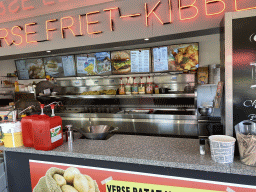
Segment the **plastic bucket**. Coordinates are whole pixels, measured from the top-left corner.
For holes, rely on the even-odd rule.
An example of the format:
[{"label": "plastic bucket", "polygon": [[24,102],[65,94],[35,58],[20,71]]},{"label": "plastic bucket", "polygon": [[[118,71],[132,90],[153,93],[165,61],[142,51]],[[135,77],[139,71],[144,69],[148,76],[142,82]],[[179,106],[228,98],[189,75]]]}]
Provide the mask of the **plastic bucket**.
[{"label": "plastic bucket", "polygon": [[2,122],[4,123],[0,123],[0,134],[5,147],[18,147],[23,146],[22,136],[21,129],[21,123],[19,122]]},{"label": "plastic bucket", "polygon": [[212,160],[218,163],[232,163],[234,159],[234,145],[236,140],[234,137],[223,135],[213,135],[209,137],[211,154]]},{"label": "plastic bucket", "polygon": [[4,143],[4,146],[7,147],[18,147],[23,146],[22,135],[22,133],[20,132],[16,132],[18,133],[3,133],[3,139],[2,139]]}]

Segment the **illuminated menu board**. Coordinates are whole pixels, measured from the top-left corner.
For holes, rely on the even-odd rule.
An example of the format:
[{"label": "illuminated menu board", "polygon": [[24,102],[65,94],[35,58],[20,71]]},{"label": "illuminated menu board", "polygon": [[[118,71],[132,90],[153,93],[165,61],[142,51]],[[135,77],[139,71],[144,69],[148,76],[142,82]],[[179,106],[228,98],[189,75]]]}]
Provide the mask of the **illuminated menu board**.
[{"label": "illuminated menu board", "polygon": [[70,56],[60,56],[50,57],[44,58],[44,62],[46,75],[57,78],[60,77],[67,77],[74,76],[76,75],[75,66],[74,56],[72,55],[68,55]]},{"label": "illuminated menu board", "polygon": [[77,68],[77,76],[99,75],[110,75],[111,73],[111,69],[110,52],[99,52],[97,53],[84,54],[78,55],[76,56]]},{"label": "illuminated menu board", "polygon": [[197,70],[199,63],[199,44],[197,43],[191,43],[187,44],[182,44],[166,46],[153,48],[153,72],[172,71],[187,72],[191,70]]},{"label": "illuminated menu board", "polygon": [[45,69],[44,67],[42,58],[36,58],[38,59],[33,59],[19,60],[15,61],[18,74],[18,78],[21,80],[26,79],[41,79],[45,78]]},{"label": "illuminated menu board", "polygon": [[129,50],[117,51],[111,52],[112,73],[113,74],[119,74],[138,73],[144,73],[149,72],[151,71],[150,58],[150,49],[138,49],[134,50]]}]

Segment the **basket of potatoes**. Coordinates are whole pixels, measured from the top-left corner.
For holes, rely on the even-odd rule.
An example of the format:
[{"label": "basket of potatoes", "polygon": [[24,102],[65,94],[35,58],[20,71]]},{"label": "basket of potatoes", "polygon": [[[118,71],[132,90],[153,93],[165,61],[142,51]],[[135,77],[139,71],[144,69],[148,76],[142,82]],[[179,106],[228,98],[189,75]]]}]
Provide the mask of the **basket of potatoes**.
[{"label": "basket of potatoes", "polygon": [[55,167],[52,167],[47,171],[45,176],[40,179],[38,183],[35,187],[33,191],[34,192],[99,192],[99,189],[97,184],[95,180],[93,180],[90,176],[81,174],[79,170],[78,169],[74,167],[70,167],[65,170],[60,169]]}]

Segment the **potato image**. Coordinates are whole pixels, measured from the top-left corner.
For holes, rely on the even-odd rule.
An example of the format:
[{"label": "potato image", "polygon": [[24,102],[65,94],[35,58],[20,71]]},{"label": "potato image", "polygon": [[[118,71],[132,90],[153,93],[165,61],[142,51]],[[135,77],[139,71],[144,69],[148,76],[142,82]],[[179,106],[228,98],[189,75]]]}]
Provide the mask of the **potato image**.
[{"label": "potato image", "polygon": [[85,176],[81,174],[76,174],[78,175],[75,175],[74,179],[73,184],[75,188],[78,192],[89,192],[89,184],[88,180]]},{"label": "potato image", "polygon": [[65,192],[78,192],[75,188],[69,185],[63,185],[61,188],[62,191]]},{"label": "potato image", "polygon": [[90,176],[86,175],[84,175],[88,181],[89,188],[89,192],[95,192],[96,186],[95,188],[95,184],[93,180]]},{"label": "potato image", "polygon": [[64,177],[58,174],[54,174],[53,177],[53,178],[57,183],[59,186],[66,185],[67,183]]},{"label": "potato image", "polygon": [[80,172],[77,168],[71,167],[70,167],[66,169],[63,176],[64,176],[64,177],[67,182],[67,183],[72,184],[73,184],[73,182],[75,175],[80,174]]},{"label": "potato image", "polygon": [[90,177],[89,175],[82,175],[78,169],[74,167],[70,167],[65,170],[59,168],[53,167],[47,171],[45,176],[41,178],[33,190],[33,192],[40,192],[48,190],[46,191],[63,192],[100,192],[99,189],[97,182]]}]

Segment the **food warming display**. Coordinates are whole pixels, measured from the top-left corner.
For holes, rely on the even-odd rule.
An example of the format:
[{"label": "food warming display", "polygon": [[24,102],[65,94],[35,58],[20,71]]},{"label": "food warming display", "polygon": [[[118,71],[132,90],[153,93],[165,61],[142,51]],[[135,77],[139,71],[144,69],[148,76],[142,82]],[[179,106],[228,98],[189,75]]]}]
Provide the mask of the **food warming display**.
[{"label": "food warming display", "polygon": [[188,44],[183,44],[160,47],[153,48],[153,68],[154,72],[169,71],[178,71],[188,73],[186,72],[191,71],[195,72],[198,67],[199,61],[199,54],[198,43],[192,43]]},{"label": "food warming display", "polygon": [[[63,125],[72,124],[75,129],[82,128],[89,125],[90,120],[92,125],[107,125],[115,127],[119,127],[118,133],[171,135],[198,136],[197,125],[196,100],[196,93],[194,88],[189,91],[184,91],[187,84],[195,87],[195,74],[179,74],[173,75],[167,74],[155,75],[151,74],[150,76],[146,75],[139,77],[122,78],[118,77],[85,79],[79,80],[74,79],[57,81],[58,85],[63,87],[66,94],[48,97],[40,96],[38,98],[42,103],[60,99],[66,109],[55,113],[62,117]],[[156,84],[162,92],[156,94],[151,90]],[[137,86],[139,94],[134,94],[131,90],[132,85]],[[119,94],[122,87],[125,94]],[[146,92],[145,87],[151,89]],[[143,91],[139,88],[143,85]],[[129,87],[128,94],[126,93]]]}]

